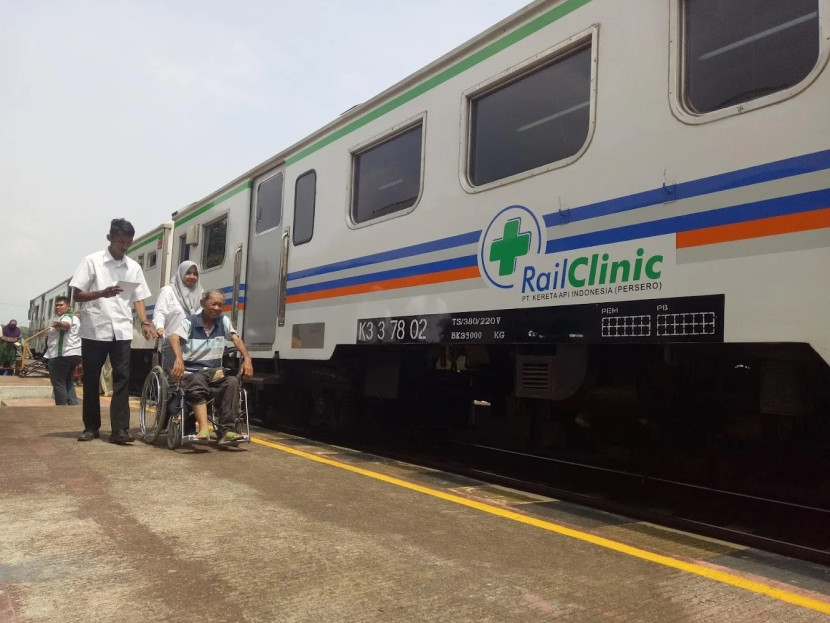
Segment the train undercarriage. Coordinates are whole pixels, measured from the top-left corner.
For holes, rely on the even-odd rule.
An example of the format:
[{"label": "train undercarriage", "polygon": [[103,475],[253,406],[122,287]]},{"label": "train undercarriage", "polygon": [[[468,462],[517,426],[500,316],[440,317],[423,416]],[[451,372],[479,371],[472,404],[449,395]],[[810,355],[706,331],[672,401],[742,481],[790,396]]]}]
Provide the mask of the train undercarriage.
[{"label": "train undercarriage", "polygon": [[[282,383],[255,387],[256,410],[265,424],[403,444],[414,450],[438,444],[449,454],[464,455],[486,472],[493,453],[500,455],[499,463],[517,466],[523,480],[552,483],[561,489],[631,503],[632,496],[645,505],[679,504],[721,506],[718,523],[742,523],[741,514],[782,514],[779,538],[797,542],[802,531],[822,532],[830,510],[830,369],[808,344],[675,344],[671,345],[526,347],[522,346],[341,347],[329,363],[275,362],[273,373]],[[830,551],[828,536],[807,539],[811,547]],[[793,523],[793,508],[801,517]]]}]

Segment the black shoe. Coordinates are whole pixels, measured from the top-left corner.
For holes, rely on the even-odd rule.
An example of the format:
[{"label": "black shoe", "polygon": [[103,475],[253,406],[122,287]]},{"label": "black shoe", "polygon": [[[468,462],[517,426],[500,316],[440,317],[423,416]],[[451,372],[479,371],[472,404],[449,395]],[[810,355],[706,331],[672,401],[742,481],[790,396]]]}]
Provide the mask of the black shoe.
[{"label": "black shoe", "polygon": [[109,443],[124,444],[135,441],[135,438],[131,435],[127,429],[122,429],[117,431],[113,431],[110,436]]},{"label": "black shoe", "polygon": [[77,439],[79,441],[89,441],[100,437],[100,434],[98,430],[94,430],[85,429]]}]

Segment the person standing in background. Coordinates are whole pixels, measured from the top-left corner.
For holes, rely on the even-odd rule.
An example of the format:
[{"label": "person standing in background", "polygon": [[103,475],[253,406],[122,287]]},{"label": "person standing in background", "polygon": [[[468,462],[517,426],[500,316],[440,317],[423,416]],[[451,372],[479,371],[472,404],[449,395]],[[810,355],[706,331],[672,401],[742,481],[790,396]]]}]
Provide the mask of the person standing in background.
[{"label": "person standing in background", "polygon": [[110,406],[111,433],[109,442],[122,445],[135,440],[129,431],[130,421],[129,393],[130,351],[133,329],[133,320],[130,307],[132,302],[141,325],[142,333],[147,340],[156,337],[151,324],[147,319],[144,301],[151,294],[139,264],[125,255],[133,241],[135,231],[131,223],[123,219],[112,219],[108,236],[109,245],[105,250],[94,253],[84,258],[70,281],[70,286],[74,292],[74,300],[83,304],[80,331],[82,343],[83,381],[83,415],[84,429],[77,440],[88,441],[98,437],[101,424],[99,389],[100,375],[105,359],[109,355],[113,372],[113,394]]},{"label": "person standing in background", "polygon": [[14,374],[14,363],[17,359],[17,344],[21,337],[21,330],[17,325],[17,321],[13,319],[2,328],[2,338],[0,342],[0,367],[3,375],[9,375],[9,368]]},{"label": "person standing in background", "polygon": [[45,356],[48,360],[49,377],[53,388],[54,399],[56,405],[77,405],[78,401],[74,384],[73,372],[75,368],[81,361],[81,344],[79,334],[80,321],[71,309],[69,296],[58,296],[55,300],[55,313],[56,317],[52,322],[46,337],[47,347]]}]

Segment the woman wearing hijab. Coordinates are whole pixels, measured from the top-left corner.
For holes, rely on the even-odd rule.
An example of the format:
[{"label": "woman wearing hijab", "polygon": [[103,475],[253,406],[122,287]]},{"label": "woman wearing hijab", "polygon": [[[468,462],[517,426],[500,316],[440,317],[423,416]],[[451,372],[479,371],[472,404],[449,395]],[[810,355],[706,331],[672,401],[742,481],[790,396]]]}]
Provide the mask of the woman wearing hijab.
[{"label": "woman wearing hijab", "polygon": [[178,328],[184,318],[201,312],[201,299],[204,291],[199,283],[199,275],[197,265],[192,261],[184,261],[179,266],[173,276],[169,285],[163,287],[159,292],[154,311],[152,321],[158,337],[171,334]]},{"label": "woman wearing hijab", "polygon": [[13,319],[2,328],[2,341],[0,341],[0,367],[2,367],[2,375],[8,375],[8,369],[17,359],[17,354],[16,343],[21,339],[21,330],[17,325],[17,321]]}]

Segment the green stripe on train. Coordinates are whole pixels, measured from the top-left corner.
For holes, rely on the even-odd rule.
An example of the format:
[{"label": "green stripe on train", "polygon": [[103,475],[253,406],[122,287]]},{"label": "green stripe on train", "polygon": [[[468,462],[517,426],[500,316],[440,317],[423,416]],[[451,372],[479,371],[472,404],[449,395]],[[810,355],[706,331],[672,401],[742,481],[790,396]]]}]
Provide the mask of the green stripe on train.
[{"label": "green stripe on train", "polygon": [[211,201],[175,223],[175,228],[179,227],[185,223],[215,206],[223,202],[239,193],[252,187],[252,182],[249,180],[230,190]]},{"label": "green stripe on train", "polygon": [[493,56],[592,1],[593,0],[568,0],[502,38],[489,45],[408,91],[297,153],[286,160],[286,165],[292,165],[324,147],[386,114]]}]

